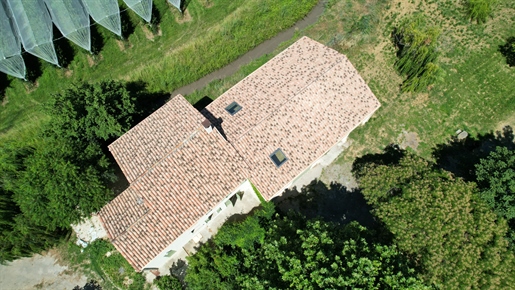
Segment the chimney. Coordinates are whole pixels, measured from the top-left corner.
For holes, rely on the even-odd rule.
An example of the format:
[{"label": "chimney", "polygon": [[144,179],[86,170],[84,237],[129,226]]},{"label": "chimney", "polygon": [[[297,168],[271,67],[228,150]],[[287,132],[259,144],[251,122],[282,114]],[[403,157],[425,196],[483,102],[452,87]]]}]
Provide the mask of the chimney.
[{"label": "chimney", "polygon": [[203,126],[207,133],[211,133],[213,130],[211,122],[207,119],[205,119],[202,123]]}]

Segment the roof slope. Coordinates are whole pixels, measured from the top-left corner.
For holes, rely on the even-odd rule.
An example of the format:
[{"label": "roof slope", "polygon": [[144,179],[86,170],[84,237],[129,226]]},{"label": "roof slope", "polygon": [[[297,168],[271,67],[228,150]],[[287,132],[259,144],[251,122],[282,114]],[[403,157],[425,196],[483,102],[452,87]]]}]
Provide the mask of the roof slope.
[{"label": "roof slope", "polygon": [[[141,269],[231,192],[247,178],[251,179],[265,197],[269,199],[373,113],[381,105],[356,70],[345,56],[307,37],[303,37],[232,88],[210,104],[203,112],[217,127],[209,134],[201,124],[205,118],[180,95],[176,97],[117,140],[109,147],[131,184],[129,188],[104,207],[99,214],[115,246],[136,269]],[[279,147],[289,159],[278,168],[272,161],[270,155]],[[243,108],[232,116],[224,109],[235,100]]]},{"label": "roof slope", "polygon": [[158,162],[168,153],[179,146],[198,129],[199,125],[205,118],[182,96],[178,95],[172,99],[148,117],[119,138],[109,145],[109,149],[118,163],[127,179],[131,183]]},{"label": "roof slope", "polygon": [[[206,108],[214,117],[222,119],[221,127],[228,139],[248,164],[251,180],[268,200],[283,187],[319,158],[336,143],[347,135],[380,106],[379,102],[347,58],[338,52],[304,36],[298,41],[219,97]],[[277,168],[269,156],[280,147],[289,160]],[[232,116],[225,111],[225,107],[234,101],[241,105],[242,109]]]},{"label": "roof slope", "polygon": [[[99,214],[114,245],[136,269],[141,269],[178,237],[227,196],[233,190],[244,181],[248,173],[242,159],[232,147],[216,130],[209,134],[202,127],[201,127],[181,145],[134,182],[131,186],[103,208]],[[139,207],[147,209],[146,213],[136,210],[132,210],[138,203],[138,199],[142,203]],[[128,212],[118,215],[114,214],[124,210]]]},{"label": "roof slope", "polygon": [[[306,37],[303,37],[227,91],[205,108],[211,115],[222,120],[222,129],[230,142],[235,142],[258,124],[271,115],[276,114],[289,99],[295,96],[308,85],[323,75],[339,61],[345,58],[342,54]],[[225,108],[235,100],[243,108],[234,115],[230,115]],[[214,124],[216,119],[211,120]]]}]

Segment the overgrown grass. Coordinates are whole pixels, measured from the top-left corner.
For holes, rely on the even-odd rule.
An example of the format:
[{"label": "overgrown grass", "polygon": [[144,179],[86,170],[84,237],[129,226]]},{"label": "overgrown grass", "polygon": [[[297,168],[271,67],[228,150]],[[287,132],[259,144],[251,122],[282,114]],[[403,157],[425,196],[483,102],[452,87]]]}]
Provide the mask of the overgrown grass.
[{"label": "overgrown grass", "polygon": [[151,284],[146,284],[145,279],[141,274],[136,272],[119,252],[118,253],[112,244],[104,240],[97,240],[83,249],[71,242],[65,243],[60,247],[67,248],[60,251],[66,260],[71,263],[74,271],[85,271],[89,278],[98,280],[104,289],[133,289],[135,290],[148,289]]},{"label": "overgrown grass", "polygon": [[100,27],[95,25],[104,43],[101,52],[96,56],[75,48],[75,58],[66,69],[60,69],[42,62],[42,74],[33,85],[16,79],[11,81],[9,86],[5,91],[5,105],[0,106],[0,138],[31,138],[46,117],[40,110],[41,104],[45,103],[51,95],[68,87],[74,82],[90,82],[108,79],[144,82],[150,92],[170,92],[215,70],[222,67],[281,30],[290,26],[307,14],[318,0],[285,0],[281,1],[265,0],[221,0],[217,1],[190,1],[183,15],[163,1],[155,1],[154,5],[160,17],[159,28],[149,27],[128,11],[131,25],[135,27],[134,31],[126,40],[120,40]]},{"label": "overgrown grass", "polygon": [[[341,155],[339,162],[348,162],[357,156],[382,150],[387,144],[403,142],[403,131],[414,132],[418,135],[419,145],[416,151],[424,157],[431,158],[431,153],[436,144],[444,143],[459,129],[466,130],[473,135],[501,129],[503,125],[514,122],[515,113],[515,70],[508,67],[504,58],[499,51],[499,46],[503,44],[508,37],[515,34],[515,3],[508,0],[499,1],[493,18],[481,26],[469,21],[462,5],[454,1],[395,1],[391,3],[379,0],[357,1],[334,1],[320,22],[306,34],[329,45],[347,55],[367,82],[380,101],[382,106],[367,124],[355,130],[350,137],[355,143]],[[402,80],[394,69],[395,55],[395,48],[390,34],[402,16],[420,11],[442,26],[443,32],[440,46],[441,58],[441,65],[445,73],[442,81],[422,93],[400,93],[399,86]],[[375,15],[379,14],[379,20],[370,33],[355,32],[351,29],[360,18],[371,13]],[[336,31],[331,35],[326,31]]]}]

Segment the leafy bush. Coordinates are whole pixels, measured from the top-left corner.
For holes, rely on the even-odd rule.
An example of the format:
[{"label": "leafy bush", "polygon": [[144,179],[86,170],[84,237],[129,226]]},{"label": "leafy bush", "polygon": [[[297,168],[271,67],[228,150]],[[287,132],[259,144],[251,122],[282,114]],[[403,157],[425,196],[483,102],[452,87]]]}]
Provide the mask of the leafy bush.
[{"label": "leafy bush", "polygon": [[161,290],[180,290],[184,289],[180,281],[177,277],[169,275],[165,275],[167,276],[162,276],[158,277],[155,283],[156,286]]},{"label": "leafy bush", "polygon": [[442,71],[436,63],[439,55],[438,48],[438,39],[441,32],[438,27],[427,24],[427,20],[421,13],[416,15],[407,17],[403,19],[393,33],[394,41],[398,48],[398,59],[395,64],[396,68],[401,74],[406,76],[406,80],[402,83],[401,90],[404,92],[418,92],[434,84],[441,76]]},{"label": "leafy bush", "polygon": [[473,20],[477,21],[477,23],[482,23],[486,22],[487,18],[491,15],[494,7],[497,2],[496,0],[467,0],[466,4],[467,6],[467,12],[469,17]]}]

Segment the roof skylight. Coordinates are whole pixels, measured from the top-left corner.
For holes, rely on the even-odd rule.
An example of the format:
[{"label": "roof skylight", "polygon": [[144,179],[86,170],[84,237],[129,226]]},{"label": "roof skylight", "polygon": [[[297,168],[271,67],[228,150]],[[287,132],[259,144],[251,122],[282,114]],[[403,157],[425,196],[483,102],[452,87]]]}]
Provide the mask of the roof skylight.
[{"label": "roof skylight", "polygon": [[279,167],[287,161],[288,159],[279,147],[278,149],[273,152],[270,156],[270,157],[276,166]]},{"label": "roof skylight", "polygon": [[224,109],[230,114],[233,115],[235,114],[242,109],[242,105],[241,107],[237,102],[234,101],[228,106]]}]

